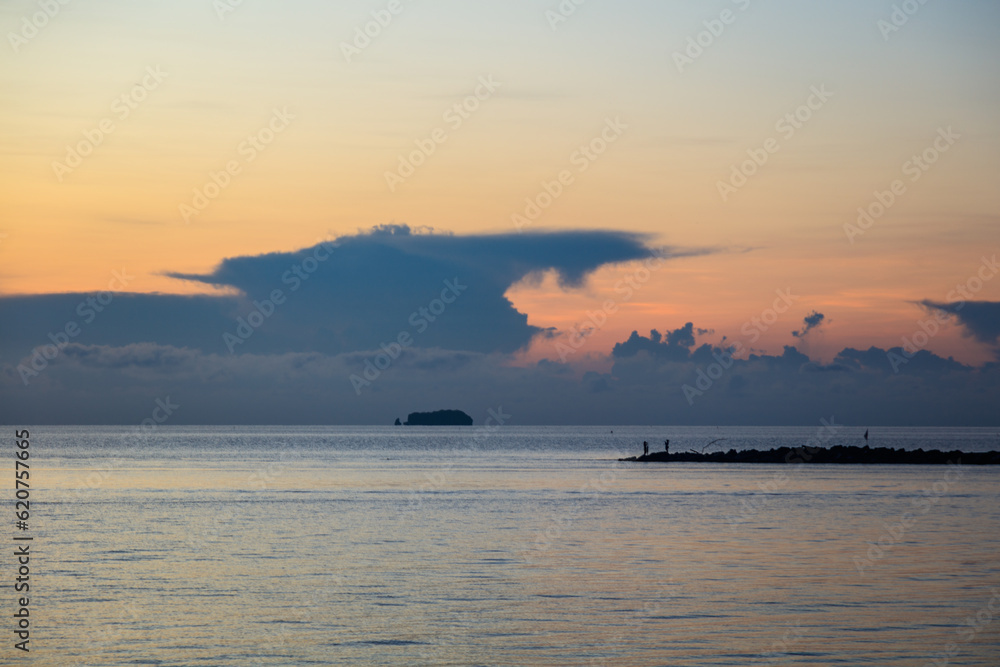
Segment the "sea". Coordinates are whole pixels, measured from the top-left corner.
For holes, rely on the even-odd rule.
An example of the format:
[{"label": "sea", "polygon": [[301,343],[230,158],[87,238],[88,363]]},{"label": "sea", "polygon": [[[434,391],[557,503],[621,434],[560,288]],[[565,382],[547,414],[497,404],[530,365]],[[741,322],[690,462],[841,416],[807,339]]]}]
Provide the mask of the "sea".
[{"label": "sea", "polygon": [[[26,427],[30,432],[30,516],[23,530],[10,521],[3,550],[0,665],[625,665],[629,666],[854,665],[997,667],[1000,657],[1000,467],[963,465],[960,455],[947,466],[651,463],[619,462],[641,453],[644,440],[655,453],[669,438],[671,451],[848,445],[864,445],[863,429],[819,424],[815,427],[301,427],[293,426]],[[997,428],[870,428],[869,445],[969,451],[1000,450]],[[30,592],[15,592],[15,545],[30,544]],[[21,596],[29,598],[29,652],[16,648]],[[9,472],[0,488],[13,515],[14,484]],[[11,472],[16,447],[6,447]]]}]

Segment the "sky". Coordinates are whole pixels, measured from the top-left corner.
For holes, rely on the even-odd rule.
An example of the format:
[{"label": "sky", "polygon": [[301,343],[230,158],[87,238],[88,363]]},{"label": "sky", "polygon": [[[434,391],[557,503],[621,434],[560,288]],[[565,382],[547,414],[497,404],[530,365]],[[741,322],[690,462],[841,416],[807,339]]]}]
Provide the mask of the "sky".
[{"label": "sky", "polygon": [[415,410],[464,409],[477,420],[501,406],[522,424],[812,424],[831,416],[855,424],[1000,425],[1000,267],[1000,128],[1000,6],[992,2],[724,0],[697,2],[513,0],[501,3],[395,0],[338,3],[235,0],[114,1],[12,0],[0,10],[0,351],[0,420],[9,423],[138,423],[165,398],[184,406],[170,413],[170,423],[384,424]]}]

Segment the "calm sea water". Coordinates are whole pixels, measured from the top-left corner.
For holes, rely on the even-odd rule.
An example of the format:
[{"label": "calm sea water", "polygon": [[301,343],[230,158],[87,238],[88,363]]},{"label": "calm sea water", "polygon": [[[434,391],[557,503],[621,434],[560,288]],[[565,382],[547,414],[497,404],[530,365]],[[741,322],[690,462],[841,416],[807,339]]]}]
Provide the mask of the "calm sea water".
[{"label": "calm sea water", "polygon": [[[619,464],[617,457],[640,453],[643,439],[657,452],[668,437],[673,451],[712,448],[798,446],[817,436],[817,429],[789,428],[505,427],[493,433],[474,428],[165,427],[148,436],[127,427],[32,427],[32,652],[25,657],[4,645],[0,663],[44,665],[933,665],[1000,665],[1000,469],[970,467]],[[977,451],[1000,449],[1000,435],[989,429],[872,429],[870,444]],[[861,444],[861,429],[842,429],[820,444]],[[12,592],[6,575],[3,614],[11,630]]]}]

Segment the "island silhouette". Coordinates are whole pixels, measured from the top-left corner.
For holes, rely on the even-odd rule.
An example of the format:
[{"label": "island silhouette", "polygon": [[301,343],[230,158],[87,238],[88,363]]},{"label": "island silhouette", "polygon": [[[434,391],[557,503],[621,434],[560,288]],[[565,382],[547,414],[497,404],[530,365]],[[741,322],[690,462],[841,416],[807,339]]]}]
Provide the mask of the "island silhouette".
[{"label": "island silhouette", "polygon": [[[408,415],[407,420],[402,424],[408,426],[469,426],[473,425],[473,421],[472,417],[460,410],[439,410],[431,412],[413,412]],[[399,424],[398,418],[395,424]]]}]

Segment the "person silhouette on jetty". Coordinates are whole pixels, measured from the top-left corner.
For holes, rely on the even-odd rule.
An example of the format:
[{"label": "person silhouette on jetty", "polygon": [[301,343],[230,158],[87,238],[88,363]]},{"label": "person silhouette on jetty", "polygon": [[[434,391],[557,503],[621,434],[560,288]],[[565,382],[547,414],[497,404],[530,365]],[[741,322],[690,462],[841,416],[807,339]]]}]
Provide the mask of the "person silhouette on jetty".
[{"label": "person silhouette on jetty", "polygon": [[646,441],[643,442],[644,452],[644,456],[648,455],[648,442]]},{"label": "person silhouette on jetty", "polygon": [[668,454],[669,454],[669,439],[666,439],[664,445],[665,443],[665,453]]}]

